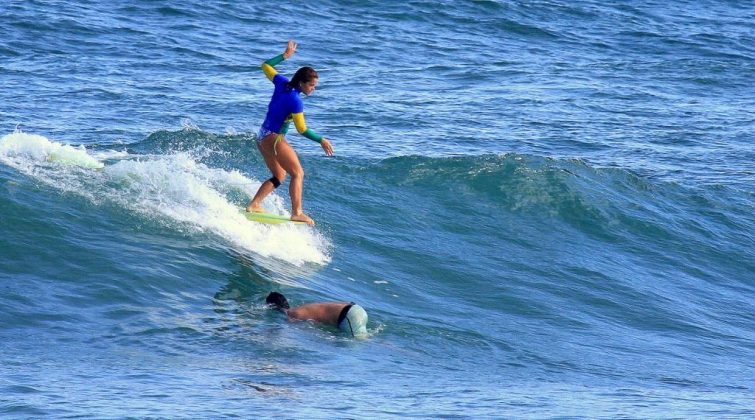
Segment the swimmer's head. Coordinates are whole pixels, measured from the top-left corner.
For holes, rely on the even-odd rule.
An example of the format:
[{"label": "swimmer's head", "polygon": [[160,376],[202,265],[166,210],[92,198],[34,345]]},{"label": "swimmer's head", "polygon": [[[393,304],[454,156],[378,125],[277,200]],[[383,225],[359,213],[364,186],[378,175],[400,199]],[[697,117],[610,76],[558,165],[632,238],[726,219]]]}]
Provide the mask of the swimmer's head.
[{"label": "swimmer's head", "polygon": [[367,331],[366,327],[368,319],[368,316],[365,310],[359,305],[352,305],[345,317],[339,325],[339,328],[355,337],[363,337],[367,336]]},{"label": "swimmer's head", "polygon": [[306,66],[299,69],[288,83],[288,87],[297,89],[308,96],[313,93],[317,85],[319,77],[318,73],[311,67]]},{"label": "swimmer's head", "polygon": [[277,292],[271,292],[266,299],[266,303],[271,305],[277,310],[282,310],[280,311],[286,310],[290,308],[289,304],[285,296]]}]

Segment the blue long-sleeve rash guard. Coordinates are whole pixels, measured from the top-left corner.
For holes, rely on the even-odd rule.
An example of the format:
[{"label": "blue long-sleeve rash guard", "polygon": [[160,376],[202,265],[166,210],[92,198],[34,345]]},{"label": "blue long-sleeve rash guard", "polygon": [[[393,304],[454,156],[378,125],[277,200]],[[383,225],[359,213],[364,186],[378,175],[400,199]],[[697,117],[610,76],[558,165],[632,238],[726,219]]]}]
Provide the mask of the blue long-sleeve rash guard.
[{"label": "blue long-sleeve rash guard", "polygon": [[273,67],[283,61],[284,57],[280,55],[264,62],[262,68],[267,77],[274,83],[274,91],[268,107],[265,121],[263,123],[263,128],[275,133],[285,134],[288,130],[289,122],[293,120],[298,132],[307,138],[317,142],[321,142],[323,137],[307,127],[303,113],[304,104],[299,96],[301,92],[296,88],[288,87],[289,79],[277,73]]}]

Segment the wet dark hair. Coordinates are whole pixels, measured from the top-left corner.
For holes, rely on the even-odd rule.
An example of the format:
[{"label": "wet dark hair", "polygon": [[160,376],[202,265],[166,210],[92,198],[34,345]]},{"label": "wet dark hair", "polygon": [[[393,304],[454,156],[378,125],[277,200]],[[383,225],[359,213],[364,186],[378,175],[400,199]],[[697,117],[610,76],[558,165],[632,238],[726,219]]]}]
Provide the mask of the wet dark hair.
[{"label": "wet dark hair", "polygon": [[277,292],[271,292],[266,299],[266,303],[272,305],[275,309],[280,310],[289,309],[290,307],[288,302],[284,295]]},{"label": "wet dark hair", "polygon": [[293,89],[300,89],[300,83],[309,83],[314,79],[318,79],[319,77],[318,73],[311,67],[305,66],[298,69],[292,78],[287,85],[288,88]]}]

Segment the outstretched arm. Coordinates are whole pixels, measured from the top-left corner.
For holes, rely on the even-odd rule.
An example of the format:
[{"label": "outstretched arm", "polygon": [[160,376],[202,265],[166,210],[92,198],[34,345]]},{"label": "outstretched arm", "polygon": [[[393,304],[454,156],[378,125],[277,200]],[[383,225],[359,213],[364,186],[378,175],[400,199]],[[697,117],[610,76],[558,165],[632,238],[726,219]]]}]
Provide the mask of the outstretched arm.
[{"label": "outstretched arm", "polygon": [[333,149],[330,143],[330,141],[306,126],[303,112],[302,112],[292,114],[294,124],[298,132],[305,137],[316,142],[320,143],[327,156],[333,156]]},{"label": "outstretched arm", "polygon": [[274,67],[286,59],[288,59],[294,54],[296,49],[298,45],[294,40],[289,40],[286,49],[283,54],[281,54],[266,61],[261,66],[262,70],[271,82],[277,73]]}]

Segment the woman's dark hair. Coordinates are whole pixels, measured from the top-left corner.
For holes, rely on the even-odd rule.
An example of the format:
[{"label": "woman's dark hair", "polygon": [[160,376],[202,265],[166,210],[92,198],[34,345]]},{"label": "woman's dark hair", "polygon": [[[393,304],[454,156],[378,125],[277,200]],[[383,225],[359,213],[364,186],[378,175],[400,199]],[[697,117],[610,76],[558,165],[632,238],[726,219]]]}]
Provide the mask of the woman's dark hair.
[{"label": "woman's dark hair", "polygon": [[308,83],[315,79],[319,78],[318,73],[311,67],[305,66],[298,69],[292,78],[286,86],[290,89],[300,89],[300,83]]}]

